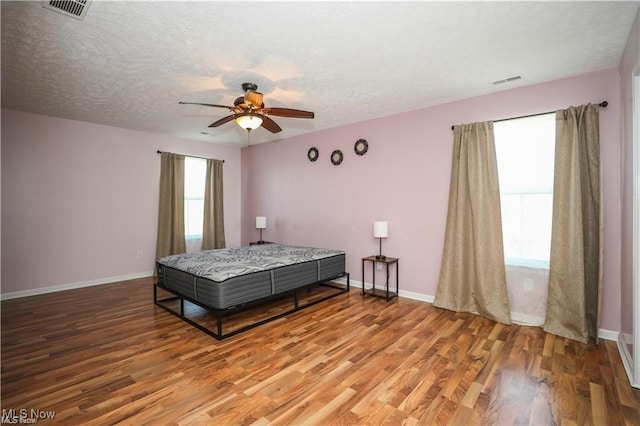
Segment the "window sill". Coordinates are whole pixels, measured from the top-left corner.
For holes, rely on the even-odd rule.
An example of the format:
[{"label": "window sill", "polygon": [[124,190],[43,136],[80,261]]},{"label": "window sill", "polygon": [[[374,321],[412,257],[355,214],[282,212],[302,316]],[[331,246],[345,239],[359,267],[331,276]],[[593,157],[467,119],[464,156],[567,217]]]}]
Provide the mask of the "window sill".
[{"label": "window sill", "polygon": [[549,261],[528,259],[524,259],[506,258],[505,261],[506,266],[523,267],[534,269],[542,269],[549,270]]}]

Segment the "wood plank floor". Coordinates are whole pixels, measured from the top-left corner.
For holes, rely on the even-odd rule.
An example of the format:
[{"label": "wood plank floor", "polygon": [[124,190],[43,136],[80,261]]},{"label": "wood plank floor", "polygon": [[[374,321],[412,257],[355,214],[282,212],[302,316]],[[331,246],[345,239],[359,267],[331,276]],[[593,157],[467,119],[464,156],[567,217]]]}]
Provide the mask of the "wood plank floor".
[{"label": "wood plank floor", "polygon": [[402,297],[392,302],[360,296],[358,289],[223,341],[219,342],[154,305],[151,279],[143,279],[5,301],[1,305],[1,409],[55,411],[54,420],[41,420],[37,424],[296,424],[388,424],[609,425],[640,425],[640,392],[630,387],[614,342],[586,345],[544,333],[540,328],[502,325],[471,314],[458,314]]}]

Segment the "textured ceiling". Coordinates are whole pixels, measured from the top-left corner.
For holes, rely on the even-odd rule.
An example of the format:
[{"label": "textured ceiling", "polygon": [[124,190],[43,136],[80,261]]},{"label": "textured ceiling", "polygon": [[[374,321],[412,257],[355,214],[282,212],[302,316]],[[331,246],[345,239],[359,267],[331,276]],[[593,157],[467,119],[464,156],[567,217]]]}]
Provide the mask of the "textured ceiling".
[{"label": "textured ceiling", "polygon": [[[228,114],[228,110],[177,104],[186,101],[232,105],[244,82],[254,82],[265,96],[265,106],[294,108],[315,111],[315,120],[273,117],[284,130],[274,135],[262,128],[252,132],[252,143],[266,142],[341,125],[489,93],[617,66],[640,2],[150,2],[92,1],[83,21],[44,8],[40,1],[1,2],[2,33],[2,107],[59,117],[219,143],[246,145],[246,133],[232,122],[211,130],[206,126]],[[518,75],[523,79],[497,86],[491,82]]]}]

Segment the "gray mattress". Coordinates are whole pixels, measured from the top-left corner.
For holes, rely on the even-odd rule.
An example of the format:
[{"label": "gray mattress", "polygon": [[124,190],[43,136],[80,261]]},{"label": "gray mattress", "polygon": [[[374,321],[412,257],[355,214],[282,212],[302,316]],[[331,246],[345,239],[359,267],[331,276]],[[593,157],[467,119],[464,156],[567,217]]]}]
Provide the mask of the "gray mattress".
[{"label": "gray mattress", "polygon": [[290,291],[316,283],[329,281],[345,274],[345,255],[344,251],[318,248],[290,246],[278,244],[264,244],[245,247],[203,251],[195,253],[168,256],[157,260],[158,285],[205,306],[217,309],[226,309]]}]

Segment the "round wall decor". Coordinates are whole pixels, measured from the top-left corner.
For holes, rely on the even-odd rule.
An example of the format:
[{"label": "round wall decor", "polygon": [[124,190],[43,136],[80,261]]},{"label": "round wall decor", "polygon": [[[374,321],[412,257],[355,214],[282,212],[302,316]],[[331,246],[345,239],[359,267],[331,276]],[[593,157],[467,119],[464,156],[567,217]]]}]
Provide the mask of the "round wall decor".
[{"label": "round wall decor", "polygon": [[311,147],[308,151],[308,157],[309,161],[314,162],[318,159],[319,153],[318,149],[315,147]]},{"label": "round wall decor", "polygon": [[334,150],[331,155],[331,161],[333,165],[337,165],[336,166],[341,164],[343,160],[343,154],[341,150]]},{"label": "round wall decor", "polygon": [[364,139],[358,139],[354,145],[354,150],[357,155],[362,156],[368,151],[368,142]]}]

